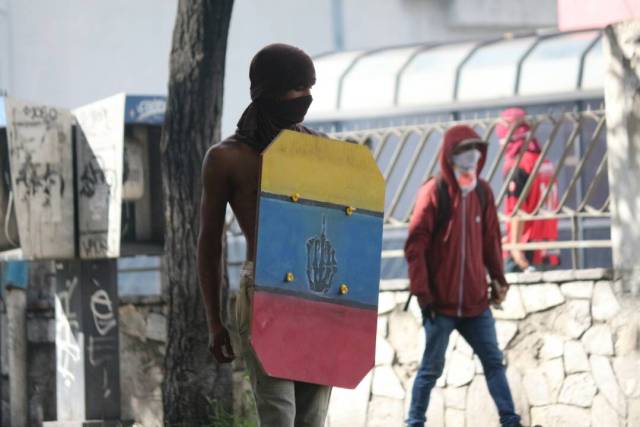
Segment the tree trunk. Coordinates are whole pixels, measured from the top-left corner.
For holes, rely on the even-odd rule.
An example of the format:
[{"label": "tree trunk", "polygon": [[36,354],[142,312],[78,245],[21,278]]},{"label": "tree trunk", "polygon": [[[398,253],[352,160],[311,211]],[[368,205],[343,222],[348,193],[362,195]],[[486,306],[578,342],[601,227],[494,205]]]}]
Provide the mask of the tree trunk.
[{"label": "tree trunk", "polygon": [[199,206],[201,186],[200,172],[203,157],[208,147],[220,140],[220,121],[222,108],[226,45],[233,0],[179,0],[170,60],[170,73],[167,106],[161,149],[166,221],[165,246],[165,265],[169,287],[168,337],[166,352],[163,400],[165,422],[171,425],[197,426],[209,425],[213,400],[220,402],[227,408],[231,408],[232,398],[231,371],[229,365],[218,366],[208,352],[208,335],[206,319],[198,285],[196,258],[197,236],[199,228]]}]

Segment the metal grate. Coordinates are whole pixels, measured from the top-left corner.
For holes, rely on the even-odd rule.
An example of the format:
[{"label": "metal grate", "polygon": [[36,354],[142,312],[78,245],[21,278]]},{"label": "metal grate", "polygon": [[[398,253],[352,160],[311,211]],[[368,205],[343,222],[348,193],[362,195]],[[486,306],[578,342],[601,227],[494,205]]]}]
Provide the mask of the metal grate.
[{"label": "metal grate", "polygon": [[[533,249],[552,248],[571,250],[573,268],[583,267],[581,251],[587,248],[604,248],[610,251],[611,243],[609,236],[610,203],[607,173],[606,126],[604,110],[530,116],[525,119],[532,129],[527,138],[536,138],[541,146],[541,154],[532,171],[512,214],[505,215],[502,208],[507,192],[507,186],[515,172],[515,167],[505,172],[501,171],[507,146],[499,144],[495,131],[498,118],[478,119],[461,122],[446,122],[388,128],[360,130],[332,134],[334,138],[355,142],[369,146],[387,182],[387,195],[385,203],[385,222],[387,228],[406,227],[412,212],[417,192],[422,183],[439,172],[438,156],[444,132],[453,125],[463,123],[470,125],[485,139],[490,142],[487,159],[481,176],[491,184],[499,210],[500,219],[504,223],[512,219],[532,220],[556,218],[561,221],[561,226],[568,231],[563,238],[555,242],[541,242],[521,244],[505,244],[505,248]],[[549,186],[543,191],[540,203],[530,212],[525,212],[522,207],[545,158],[553,162],[553,177],[557,184],[557,204],[551,207],[546,204],[554,187]],[[397,249],[383,252],[385,258],[402,256],[402,251]],[[525,152],[523,149],[514,165],[519,164]]]}]

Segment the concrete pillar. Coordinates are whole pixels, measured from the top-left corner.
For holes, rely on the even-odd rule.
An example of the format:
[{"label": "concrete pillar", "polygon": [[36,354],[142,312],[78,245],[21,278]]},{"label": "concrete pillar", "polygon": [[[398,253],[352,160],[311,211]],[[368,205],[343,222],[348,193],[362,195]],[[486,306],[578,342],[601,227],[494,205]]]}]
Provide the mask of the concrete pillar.
[{"label": "concrete pillar", "polygon": [[117,268],[115,259],[56,261],[56,288],[55,305],[56,327],[56,368],[57,420],[45,422],[44,427],[118,427],[124,424],[120,420],[120,384],[118,322]]},{"label": "concrete pillar", "polygon": [[604,34],[605,80],[605,99],[607,124],[608,168],[611,202],[611,231],[614,267],[623,282],[624,289],[636,295],[640,294],[640,264],[637,257],[640,252],[640,171],[640,20],[636,19],[611,25],[606,28]]},{"label": "concrete pillar", "polygon": [[7,287],[5,292],[8,330],[7,342],[8,350],[9,384],[10,413],[11,427],[27,427],[28,406],[27,391],[27,346],[26,323],[26,293],[24,289],[13,287]]}]

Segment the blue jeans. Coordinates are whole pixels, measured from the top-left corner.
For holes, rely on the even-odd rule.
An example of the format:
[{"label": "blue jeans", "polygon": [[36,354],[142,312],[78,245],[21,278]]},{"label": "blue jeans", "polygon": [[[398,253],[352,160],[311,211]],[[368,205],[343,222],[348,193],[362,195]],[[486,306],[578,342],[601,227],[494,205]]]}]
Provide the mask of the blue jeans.
[{"label": "blue jeans", "polygon": [[467,318],[438,315],[432,321],[423,316],[423,322],[426,334],[426,346],[421,363],[413,387],[411,404],[407,424],[412,427],[423,427],[426,420],[425,415],[429,401],[430,393],[437,380],[441,376],[445,362],[445,354],[451,332],[456,329],[469,344],[478,356],[482,364],[489,391],[498,409],[501,425],[505,427],[519,424],[520,418],[515,412],[514,404],[505,374],[505,369],[502,363],[503,357],[497,343],[495,324],[491,311],[488,309],[478,316]]}]

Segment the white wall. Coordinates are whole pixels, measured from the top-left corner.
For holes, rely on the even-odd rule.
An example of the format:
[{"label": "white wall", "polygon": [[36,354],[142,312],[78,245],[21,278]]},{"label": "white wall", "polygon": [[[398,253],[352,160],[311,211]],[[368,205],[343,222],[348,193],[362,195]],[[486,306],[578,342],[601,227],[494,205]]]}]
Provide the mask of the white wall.
[{"label": "white wall", "polygon": [[509,30],[517,30],[521,28],[557,26],[557,0],[479,0],[452,0],[449,4],[450,23],[454,26],[485,26],[490,25],[497,29],[502,28]]},{"label": "white wall", "polygon": [[0,0],[0,95],[3,95],[9,87],[9,69],[10,45],[8,11],[8,0]]},{"label": "white wall", "polygon": [[225,79],[225,95],[222,132],[224,137],[232,133],[240,116],[250,101],[249,90],[249,65],[254,54],[265,45],[276,42],[282,42],[296,45],[312,55],[332,50],[333,38],[332,34],[330,0],[277,0],[273,1],[255,0],[235,0],[228,42]]},{"label": "white wall", "polygon": [[[484,38],[499,35],[506,31],[531,29],[542,26],[556,26],[556,0],[468,0],[399,0],[337,0],[343,7],[343,36],[345,49],[371,49],[377,47],[421,42]],[[267,2],[263,0],[236,0],[230,30],[225,88],[225,103],[223,117],[223,134],[228,135],[234,131],[236,123],[249,100],[249,88],[248,69],[251,58],[258,49],[269,43],[281,41],[297,45],[313,55],[334,49],[333,31],[332,0],[274,0]],[[526,17],[519,13],[512,23],[508,18],[509,13],[486,13],[487,2],[508,3],[511,10],[521,10],[529,12],[536,6],[536,13],[532,14],[531,24],[527,26]]]},{"label": "white wall", "polygon": [[392,2],[385,0],[343,0],[345,11],[345,22],[352,24],[345,27],[345,44],[347,49],[371,48],[384,46],[434,41],[445,41],[466,38],[476,38],[498,33],[495,29],[461,30],[453,30],[449,27],[448,2],[443,0],[403,0]]},{"label": "white wall", "polygon": [[168,74],[168,58],[177,0],[78,0],[72,1],[50,0],[6,0],[8,7],[11,53],[8,91],[12,96],[67,107],[75,107],[122,91],[143,94],[165,93]]},{"label": "white wall", "polygon": [[[178,0],[0,0],[0,90],[5,89],[13,96],[71,108],[120,92],[143,94],[166,94],[171,38]],[[524,4],[522,10],[528,10],[541,0],[252,0],[236,0],[229,35],[223,117],[223,136],[233,132],[238,118],[249,101],[248,67],[252,56],[264,45],[275,42],[292,43],[314,55],[334,49],[332,4],[342,4],[344,21],[343,36],[345,49],[358,49],[421,42],[477,38],[497,35],[510,28],[505,14],[486,13],[488,1]],[[555,0],[543,0],[543,11],[532,16],[531,25],[555,25]],[[526,29],[526,16],[519,15],[517,28]]]}]

